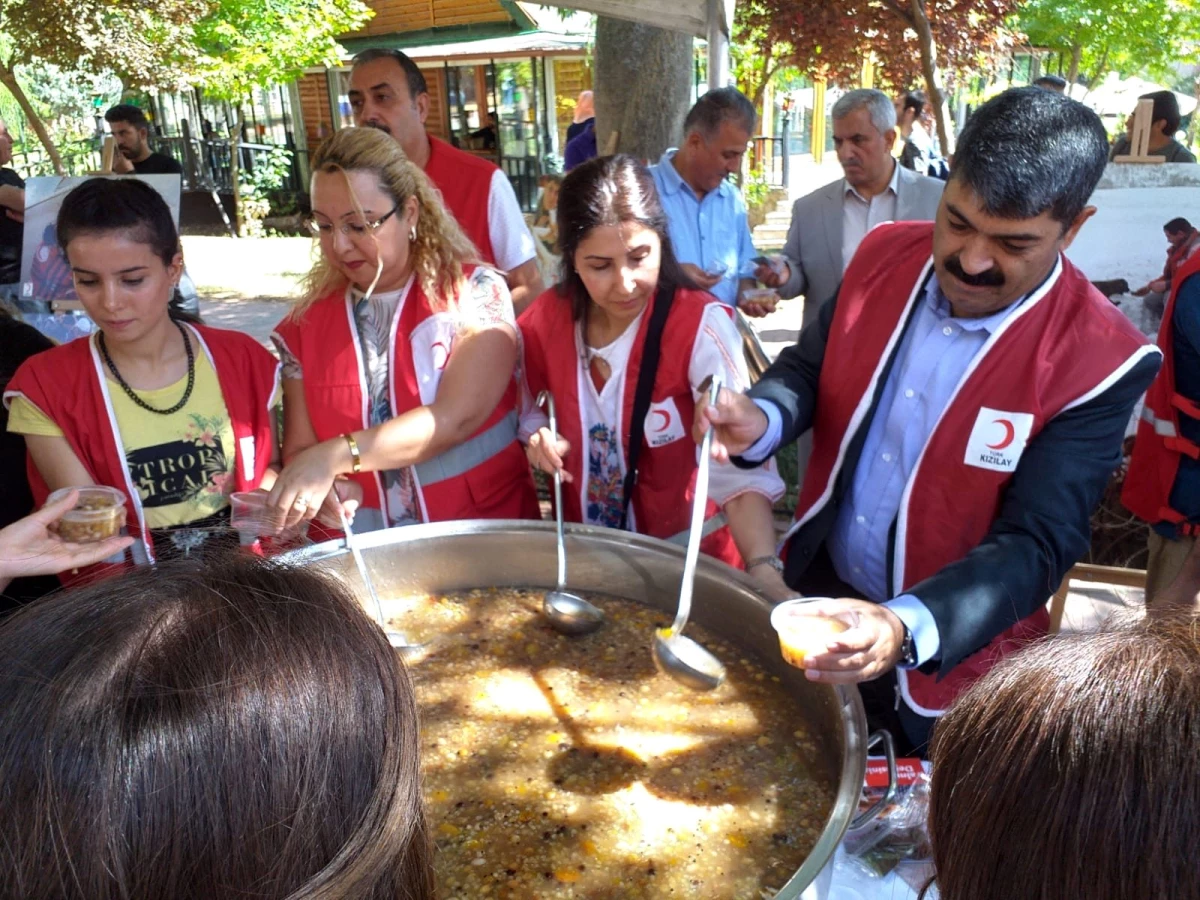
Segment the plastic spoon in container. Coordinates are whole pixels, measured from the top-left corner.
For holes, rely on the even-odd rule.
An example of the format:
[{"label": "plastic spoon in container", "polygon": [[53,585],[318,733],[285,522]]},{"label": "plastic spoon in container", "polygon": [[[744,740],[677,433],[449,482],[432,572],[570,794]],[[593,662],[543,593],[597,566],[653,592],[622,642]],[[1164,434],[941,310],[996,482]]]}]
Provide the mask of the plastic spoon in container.
[{"label": "plastic spoon in container", "polygon": [[[708,497],[708,488],[712,427],[704,436],[700,451],[689,535],[676,618],[670,628],[657,630],[652,645],[653,658],[658,668],[685,686],[702,691],[714,690],[722,684],[726,674],[724,665],[702,646],[682,634],[689,618],[695,577]],[[720,378],[715,375],[711,379],[710,402],[716,404],[721,384]]]},{"label": "plastic spoon in container", "polygon": [[362,581],[372,602],[377,622],[392,646],[405,654],[420,649],[420,645],[410,644],[403,634],[388,628],[382,609],[382,605],[351,527],[350,522],[339,503],[339,514],[345,538],[345,546],[351,553]]},{"label": "plastic spoon in container", "polygon": [[[603,621],[603,612],[591,603],[565,590],[566,576],[566,557],[564,540],[561,472],[557,468],[553,476],[556,522],[557,554],[557,588],[545,594],[542,607],[544,615],[554,628],[565,634],[578,635],[594,631]],[[558,433],[555,407],[552,395],[547,390],[538,394],[537,405],[547,407],[550,429],[556,441]]]}]

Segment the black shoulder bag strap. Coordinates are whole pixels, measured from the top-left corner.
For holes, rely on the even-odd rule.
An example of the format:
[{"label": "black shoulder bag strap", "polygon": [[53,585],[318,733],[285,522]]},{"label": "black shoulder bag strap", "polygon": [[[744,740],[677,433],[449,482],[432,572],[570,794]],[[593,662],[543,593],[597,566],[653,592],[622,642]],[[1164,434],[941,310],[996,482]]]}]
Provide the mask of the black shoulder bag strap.
[{"label": "black shoulder bag strap", "polygon": [[669,312],[674,300],[674,291],[660,288],[656,293],[648,325],[634,396],[628,458],[623,488],[623,507],[620,525],[621,530],[627,529],[628,513],[637,479],[637,468],[644,440],[644,423],[649,410],[653,388],[659,363],[662,337]]}]

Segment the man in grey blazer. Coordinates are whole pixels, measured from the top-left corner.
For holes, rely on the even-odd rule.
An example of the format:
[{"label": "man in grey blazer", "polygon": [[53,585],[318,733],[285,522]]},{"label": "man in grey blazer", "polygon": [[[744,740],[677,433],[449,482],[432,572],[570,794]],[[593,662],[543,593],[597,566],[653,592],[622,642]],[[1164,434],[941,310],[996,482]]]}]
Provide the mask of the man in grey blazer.
[{"label": "man in grey blazer", "polygon": [[803,325],[815,320],[820,306],[834,295],[847,265],[865,234],[881,221],[934,220],[945,182],[900,167],[890,153],[897,137],[894,102],[882,91],[861,88],[844,94],[832,109],[834,143],[845,178],[818,189],[796,201],[782,258],[775,258],[773,266],[759,266],[755,276],[766,285],[777,288],[783,298],[804,294]]}]

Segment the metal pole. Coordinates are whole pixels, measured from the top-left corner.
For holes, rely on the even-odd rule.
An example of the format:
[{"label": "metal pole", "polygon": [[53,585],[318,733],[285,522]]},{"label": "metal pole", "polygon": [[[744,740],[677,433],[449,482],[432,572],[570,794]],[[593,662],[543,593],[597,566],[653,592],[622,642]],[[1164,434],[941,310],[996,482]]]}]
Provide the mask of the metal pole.
[{"label": "metal pole", "polygon": [[782,185],[786,190],[790,185],[790,110],[786,107],[782,110],[781,125],[782,167]]},{"label": "metal pole", "polygon": [[723,0],[709,0],[708,7],[708,85],[709,89],[726,86],[730,81],[729,41]]}]

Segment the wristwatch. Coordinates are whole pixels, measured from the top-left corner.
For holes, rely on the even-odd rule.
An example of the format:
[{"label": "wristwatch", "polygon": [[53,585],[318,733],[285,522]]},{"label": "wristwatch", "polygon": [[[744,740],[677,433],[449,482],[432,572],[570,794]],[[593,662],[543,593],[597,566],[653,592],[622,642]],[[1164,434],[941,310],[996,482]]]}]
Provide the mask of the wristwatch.
[{"label": "wristwatch", "polygon": [[904,625],[904,634],[901,649],[901,658],[900,665],[911,668],[917,667],[917,658],[914,638],[907,625]]}]

